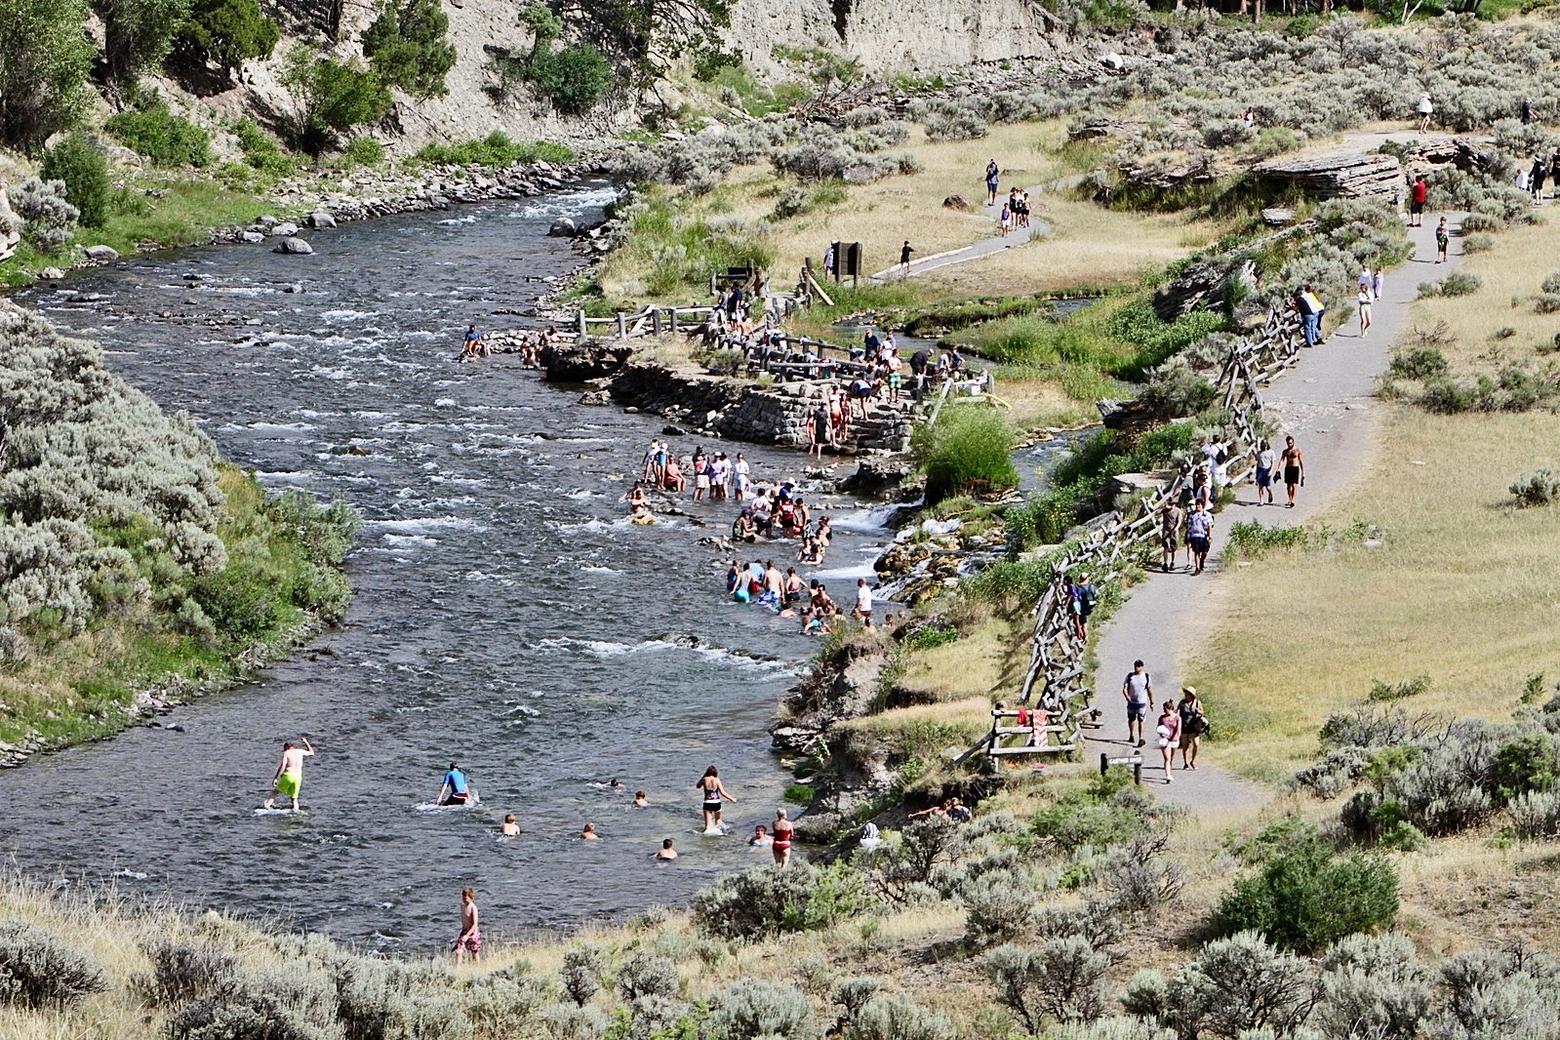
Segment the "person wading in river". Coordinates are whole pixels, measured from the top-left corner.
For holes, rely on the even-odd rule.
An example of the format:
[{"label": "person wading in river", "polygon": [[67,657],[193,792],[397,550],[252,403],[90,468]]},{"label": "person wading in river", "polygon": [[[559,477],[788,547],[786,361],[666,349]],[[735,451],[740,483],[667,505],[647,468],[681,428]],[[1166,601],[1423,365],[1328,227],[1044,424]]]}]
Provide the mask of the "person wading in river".
[{"label": "person wading in river", "polygon": [[[293,812],[299,811],[299,793],[301,789],[304,758],[313,756],[317,753],[305,736],[301,748],[290,742],[285,742],[282,756],[273,779],[273,791],[291,800]],[[274,795],[266,799],[264,805],[267,810],[274,807]]]},{"label": "person wading in river", "polygon": [[474,888],[466,887],[461,892],[462,910],[462,929],[454,943],[453,950],[455,963],[459,965],[463,964],[468,953],[474,963],[479,962],[482,938],[479,923],[479,913],[475,900]]},{"label": "person wading in river", "polygon": [[735,801],[724,786],[719,776],[716,766],[711,764],[694,786],[702,792],[702,807],[705,832],[718,831],[722,828],[723,801]]}]

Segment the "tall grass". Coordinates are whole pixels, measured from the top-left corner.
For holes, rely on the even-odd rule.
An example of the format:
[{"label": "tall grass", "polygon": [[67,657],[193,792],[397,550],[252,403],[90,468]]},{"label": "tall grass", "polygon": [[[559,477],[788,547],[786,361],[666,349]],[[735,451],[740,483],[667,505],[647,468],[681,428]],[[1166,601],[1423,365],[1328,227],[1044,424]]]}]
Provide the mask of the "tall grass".
[{"label": "tall grass", "polygon": [[999,412],[979,405],[960,405],[945,409],[935,424],[923,426],[916,431],[912,445],[926,475],[926,501],[935,503],[953,494],[968,490],[974,485],[983,485],[986,490],[1001,490],[1017,486],[1019,477],[1012,458],[1014,435],[1011,427]]}]

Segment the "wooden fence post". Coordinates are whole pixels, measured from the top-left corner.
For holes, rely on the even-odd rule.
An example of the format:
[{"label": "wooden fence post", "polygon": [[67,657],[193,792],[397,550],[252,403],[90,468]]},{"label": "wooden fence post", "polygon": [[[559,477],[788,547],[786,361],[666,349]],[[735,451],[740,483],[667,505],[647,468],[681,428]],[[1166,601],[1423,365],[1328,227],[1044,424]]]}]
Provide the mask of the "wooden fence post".
[{"label": "wooden fence post", "polygon": [[627,333],[626,316],[624,312],[618,311],[616,315],[617,319],[618,335],[620,339],[627,338]]},{"label": "wooden fence post", "polygon": [[678,331],[678,313],[676,305],[669,308],[670,322],[670,331],[674,336]]},{"label": "wooden fence post", "polygon": [[582,308],[577,311],[577,324],[578,336],[582,339],[586,337],[587,333],[587,324],[586,313]]},{"label": "wooden fence post", "polygon": [[662,318],[660,308],[655,308],[652,312],[652,324],[653,332],[656,336],[660,336],[662,332]]}]

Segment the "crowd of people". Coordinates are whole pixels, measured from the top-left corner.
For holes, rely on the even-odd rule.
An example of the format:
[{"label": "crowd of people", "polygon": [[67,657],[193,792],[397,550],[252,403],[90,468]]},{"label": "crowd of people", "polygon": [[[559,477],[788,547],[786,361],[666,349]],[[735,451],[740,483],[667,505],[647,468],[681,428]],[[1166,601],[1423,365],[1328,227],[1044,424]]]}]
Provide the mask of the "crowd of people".
[{"label": "crowd of people", "polygon": [[[522,365],[527,368],[540,368],[544,362],[546,352],[557,345],[562,337],[555,325],[549,325],[545,330],[522,332],[507,352],[519,355]],[[472,361],[490,357],[493,353],[493,348],[487,336],[478,330],[474,323],[469,325],[463,337],[462,348],[457,360],[461,362]]]}]

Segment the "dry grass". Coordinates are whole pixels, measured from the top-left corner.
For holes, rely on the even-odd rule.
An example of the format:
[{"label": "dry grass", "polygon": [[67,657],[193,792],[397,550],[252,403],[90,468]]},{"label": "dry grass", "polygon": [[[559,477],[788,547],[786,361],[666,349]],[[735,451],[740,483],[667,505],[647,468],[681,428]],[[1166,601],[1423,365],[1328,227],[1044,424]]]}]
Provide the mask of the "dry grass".
[{"label": "dry grass", "polygon": [[[1388,411],[1379,451],[1362,484],[1325,512],[1322,521],[1340,527],[1362,518],[1387,530],[1384,548],[1286,554],[1228,574],[1227,619],[1191,670],[1211,709],[1220,761],[1244,775],[1272,782],[1283,780],[1314,753],[1316,731],[1328,713],[1361,701],[1375,678],[1395,682],[1421,673],[1433,678],[1432,690],[1405,703],[1412,709],[1508,718],[1527,677],[1539,671],[1560,680],[1560,663],[1550,636],[1560,619],[1560,509],[1513,509],[1507,487],[1518,476],[1545,465],[1560,470],[1560,417],[1550,413],[1436,416],[1409,405],[1394,405]],[[1551,227],[1519,230],[1499,237],[1494,253],[1467,259],[1466,269],[1485,278],[1485,287],[1469,297],[1417,303],[1413,318],[1421,326],[1445,319],[1455,335],[1454,368],[1490,364],[1491,335],[1505,325],[1518,332],[1496,344],[1504,360],[1531,359],[1540,334],[1553,335],[1557,324],[1510,305],[1511,294],[1531,293],[1560,256],[1560,233]]]}]

